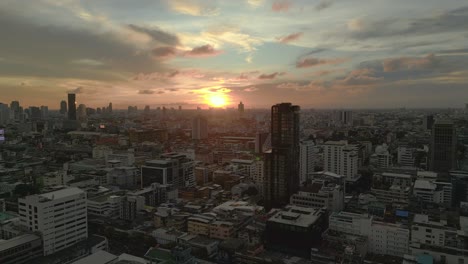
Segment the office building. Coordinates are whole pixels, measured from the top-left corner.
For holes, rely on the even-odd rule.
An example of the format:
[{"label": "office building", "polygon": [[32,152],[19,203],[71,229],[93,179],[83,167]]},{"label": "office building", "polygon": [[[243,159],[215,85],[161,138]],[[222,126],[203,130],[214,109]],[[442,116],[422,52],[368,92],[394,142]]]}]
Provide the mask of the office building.
[{"label": "office building", "polygon": [[352,126],[353,124],[353,115],[352,111],[348,110],[339,110],[335,112],[335,120],[338,124],[348,126]]},{"label": "office building", "polygon": [[145,202],[145,198],[142,196],[129,195],[122,197],[120,207],[120,214],[119,218],[124,220],[131,221],[135,219],[136,219],[137,215],[138,215],[139,211],[144,209]]},{"label": "office building", "polygon": [[255,143],[255,153],[263,153],[267,144],[265,144],[267,141],[270,134],[266,132],[259,132],[256,134]]},{"label": "office building", "polygon": [[[337,212],[344,210],[345,182],[342,176],[334,174],[333,176],[320,178],[318,177],[314,179],[304,187],[301,187],[300,191],[292,195],[289,202],[293,205],[304,207],[315,208],[319,209],[324,208],[330,211]],[[327,172],[323,174],[331,174],[333,173]]]},{"label": "office building", "polygon": [[[468,263],[468,249],[465,242],[468,241],[468,236],[467,231],[464,227],[467,221],[466,217],[459,217],[459,223],[450,223],[447,219],[443,220],[438,217],[431,218],[431,216],[422,214],[416,214],[413,219],[411,231],[411,236],[410,251],[412,255],[426,254],[432,256],[436,263]],[[460,228],[457,227],[459,224]]]},{"label": "office building", "polygon": [[376,146],[375,153],[370,156],[370,163],[373,167],[381,169],[389,167],[392,165],[392,156],[389,152],[388,150],[388,146],[384,143],[383,145]]},{"label": "office building", "polygon": [[453,121],[445,120],[439,120],[434,123],[432,130],[430,146],[430,170],[438,172],[447,172],[456,169],[456,165],[457,159],[456,155],[457,151],[457,141],[456,128]]},{"label": "office building", "polygon": [[195,179],[193,170],[194,168],[194,161],[190,159],[185,155],[176,153],[167,153],[163,155],[162,154],[160,159],[147,161],[145,165],[141,166],[141,180],[142,188],[150,186],[153,183],[158,183],[164,185],[172,184],[175,188],[184,187],[191,187],[195,186]]},{"label": "office building", "polygon": [[87,222],[87,210],[86,193],[78,188],[73,187],[59,190],[47,193],[28,196],[18,199],[20,219],[21,224],[25,226],[31,231],[38,231],[42,233],[43,253],[46,256],[52,254],[62,249],[70,247],[88,237]]},{"label": "office building", "polygon": [[322,233],[326,228],[328,220],[328,216],[325,210],[319,209],[309,208],[294,206],[288,206],[279,211],[267,220],[265,234],[265,245],[267,249],[278,251],[304,257],[309,257],[311,248],[318,244]]},{"label": "office building", "polygon": [[417,179],[414,184],[413,189],[413,196],[418,198],[418,200],[430,203],[434,203],[450,207],[452,203],[452,183],[448,182],[437,181],[436,179]]},{"label": "office building", "polygon": [[78,107],[76,115],[77,115],[77,120],[81,122],[87,122],[87,118],[86,105],[82,104],[81,103]]},{"label": "office building", "polygon": [[265,179],[264,196],[267,207],[281,207],[288,204],[290,196],[298,191],[300,183],[299,166],[299,114],[300,108],[289,103],[283,103],[272,106],[271,111],[271,150],[265,153]]},{"label": "office building", "polygon": [[347,141],[328,141],[323,145],[324,157],[324,170],[345,176],[347,181],[351,182],[355,182],[359,178],[358,171],[358,164],[359,158],[355,146],[351,145],[348,145]]},{"label": "office building", "polygon": [[360,236],[366,238],[368,242],[368,251],[373,254],[386,255],[401,257],[408,253],[410,235],[410,231],[406,225],[395,223],[388,223],[374,220],[373,217],[366,214],[359,214],[344,211],[332,213],[329,218],[329,230],[347,235],[351,235]]},{"label": "office building", "polygon": [[65,115],[67,112],[67,102],[63,100],[62,100],[60,104],[60,114]]},{"label": "office building", "polygon": [[400,204],[407,205],[409,201],[409,197],[411,193],[412,182],[411,175],[398,173],[383,172],[374,174],[372,182],[371,192],[375,195],[378,201],[387,204]]},{"label": "office building", "polygon": [[196,116],[192,121],[192,139],[197,140],[202,140],[208,138],[208,122],[206,118],[202,116]]},{"label": "office building", "polygon": [[4,240],[0,231],[0,263],[5,264],[19,264],[34,263],[34,260],[42,256],[42,241],[41,237],[35,234],[20,234],[16,236]]},{"label": "office building", "polygon": [[76,105],[76,95],[72,93],[69,93],[68,96],[68,119],[71,120],[77,120]]},{"label": "office building", "polygon": [[423,129],[426,130],[432,130],[432,128],[434,124],[434,116],[432,115],[427,115],[429,116],[425,116],[423,120]]}]

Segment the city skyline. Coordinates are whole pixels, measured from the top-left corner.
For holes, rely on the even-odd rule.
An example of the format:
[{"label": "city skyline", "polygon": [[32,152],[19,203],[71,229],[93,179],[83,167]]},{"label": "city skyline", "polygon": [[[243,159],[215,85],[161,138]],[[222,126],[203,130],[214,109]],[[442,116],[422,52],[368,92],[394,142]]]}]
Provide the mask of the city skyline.
[{"label": "city skyline", "polygon": [[266,108],[278,102],[290,101],[304,108],[462,108],[468,96],[467,61],[468,51],[465,44],[468,38],[465,22],[468,18],[468,5],[462,1],[414,1],[401,4],[378,1],[282,1],[255,0],[235,1],[202,1],[188,0],[120,2],[110,1],[45,1],[1,1],[0,6],[0,35],[5,36],[0,44],[0,82],[3,103],[19,100],[25,106],[47,105],[52,109],[58,109],[62,100],[66,100],[68,93],[77,93],[77,103],[96,108],[113,102],[115,109],[126,109],[128,105],[160,105],[181,106],[185,109],[210,106],[235,108],[241,100],[249,108]]}]

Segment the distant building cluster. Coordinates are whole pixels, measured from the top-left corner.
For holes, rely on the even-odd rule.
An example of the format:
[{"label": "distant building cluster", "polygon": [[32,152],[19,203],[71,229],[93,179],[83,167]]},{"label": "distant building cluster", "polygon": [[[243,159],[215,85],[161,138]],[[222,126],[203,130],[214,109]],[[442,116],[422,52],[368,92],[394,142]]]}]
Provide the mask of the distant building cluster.
[{"label": "distant building cluster", "polygon": [[71,93],[53,109],[46,106],[24,107],[17,101],[0,105],[0,263],[151,264],[221,263],[226,264],[282,263],[286,264],[319,263],[402,263],[406,264],[447,263],[468,263],[468,119],[466,109],[429,109],[331,110],[303,109],[291,103],[279,103],[266,110],[249,108],[241,102],[233,109],[187,109],[162,106],[129,106],[125,110],[113,109],[112,103],[95,109],[78,100],[80,95]]}]

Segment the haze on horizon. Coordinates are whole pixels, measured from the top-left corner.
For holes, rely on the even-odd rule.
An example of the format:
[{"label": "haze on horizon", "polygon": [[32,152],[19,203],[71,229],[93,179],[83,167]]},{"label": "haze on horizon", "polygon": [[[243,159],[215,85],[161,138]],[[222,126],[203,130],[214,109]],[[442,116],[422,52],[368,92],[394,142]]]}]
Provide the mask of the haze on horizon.
[{"label": "haze on horizon", "polygon": [[116,0],[2,0],[0,4],[0,101],[7,103],[17,99],[24,105],[47,105],[52,109],[58,108],[60,101],[66,99],[66,92],[77,92],[78,102],[93,107],[100,107],[112,102],[115,108],[125,108],[129,105],[181,105],[185,108],[210,105],[233,106],[242,100],[247,107],[267,107],[278,102],[289,101],[307,108],[383,108],[406,107],[411,108],[462,107],[468,99],[468,2],[460,0],[419,0],[415,1],[351,0],[240,0],[236,1],[170,0],[140,0],[136,1]]}]

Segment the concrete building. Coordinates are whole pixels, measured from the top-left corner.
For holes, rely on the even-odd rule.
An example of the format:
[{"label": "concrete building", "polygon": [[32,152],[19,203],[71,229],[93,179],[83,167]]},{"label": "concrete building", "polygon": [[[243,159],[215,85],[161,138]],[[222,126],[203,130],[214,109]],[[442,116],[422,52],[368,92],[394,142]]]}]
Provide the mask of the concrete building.
[{"label": "concrete building", "polygon": [[36,258],[41,257],[43,253],[42,246],[42,240],[40,236],[33,234],[24,234],[5,240],[0,239],[0,263],[5,264],[15,264],[32,263]]},{"label": "concrete building", "polygon": [[375,152],[375,153],[371,155],[370,160],[370,164],[377,168],[386,168],[391,166],[392,164],[392,156],[389,152],[388,150],[388,146],[385,144],[376,147]]},{"label": "concrete building", "polygon": [[375,195],[380,202],[388,204],[396,203],[401,204],[407,204],[409,201],[409,196],[411,191],[412,183],[411,175],[396,173],[385,172],[381,173],[376,173],[373,177],[373,184],[371,188],[371,192]]},{"label": "concrete building", "polygon": [[417,179],[414,184],[413,191],[413,196],[418,197],[422,201],[432,203],[442,204],[449,207],[452,205],[452,183],[439,181],[432,179]]},{"label": "concrete building", "polygon": [[368,252],[376,254],[397,256],[400,257],[408,253],[409,238],[410,232],[406,226],[399,224],[392,224],[373,220],[373,217],[366,214],[359,214],[342,211],[338,213],[332,213],[329,218],[329,230],[341,233],[367,237],[368,241]]},{"label": "concrete building", "polygon": [[268,249],[305,257],[310,257],[311,248],[317,245],[320,239],[321,234],[325,230],[327,223],[327,214],[325,210],[319,209],[309,208],[294,206],[288,206],[279,211],[267,220],[265,235],[265,245]]},{"label": "concrete building", "polygon": [[[450,225],[447,220],[436,219],[432,219],[428,215],[416,214],[413,219],[411,234],[410,253],[414,255],[426,254],[432,256],[437,263],[468,263],[468,247],[467,249],[468,234],[466,229],[459,230],[456,226]],[[468,220],[464,217],[460,217],[459,224],[462,228]]]},{"label": "concrete building", "polygon": [[354,182],[359,179],[358,170],[358,161],[359,159],[358,154],[354,146],[348,145],[347,141],[328,141],[323,145],[324,151],[324,170],[332,172],[341,175],[345,176],[347,181]]},{"label": "concrete building", "polygon": [[88,208],[88,215],[97,216],[107,217],[112,218],[118,218],[120,215],[120,210],[121,204],[123,197],[110,192],[109,194],[88,198],[87,202]]},{"label": "concrete building", "polygon": [[65,248],[72,246],[88,237],[87,226],[87,208],[86,193],[78,188],[73,187],[42,194],[27,196],[18,200],[20,218],[21,224],[25,226],[31,231],[38,231],[42,233],[43,253],[46,256]]},{"label": "concrete building", "polygon": [[410,147],[411,146],[402,145],[397,148],[397,161],[398,165],[402,166],[411,167],[415,166],[415,158],[416,148]]},{"label": "concrete building", "polygon": [[139,211],[144,209],[145,202],[145,198],[142,196],[138,196],[129,195],[122,197],[120,205],[120,211],[119,209],[120,217],[118,218],[130,221],[134,220],[136,218]]},{"label": "concrete building", "polygon": [[142,188],[150,186],[153,183],[157,183],[165,185],[171,184],[177,188],[180,187],[191,187],[195,186],[194,165],[194,161],[186,157],[186,155],[175,153],[167,153],[163,155],[162,154],[160,159],[147,161],[145,165],[141,166],[141,182]]},{"label": "concrete building", "polygon": [[[290,199],[290,203],[297,206],[317,208],[325,208],[328,210],[336,212],[343,210],[344,206],[345,188],[345,184],[343,180],[341,184],[339,178],[345,178],[336,174],[336,179],[333,177],[329,178],[329,177],[318,178],[313,179],[297,193],[292,195]],[[328,172],[327,174],[332,174]]]},{"label": "concrete building", "polygon": [[145,200],[144,204],[148,206],[155,207],[159,206],[161,203],[165,203],[171,201],[175,201],[178,197],[178,190],[171,185],[163,185],[158,183],[154,183],[147,187],[140,190],[134,191],[129,193],[129,195],[138,196],[142,196]]},{"label": "concrete building", "polygon": [[320,151],[320,147],[315,144],[311,139],[307,141],[302,141],[300,144],[300,182],[303,183],[307,179],[307,175],[315,171],[315,167],[322,166],[323,163],[321,163],[322,159]]}]

